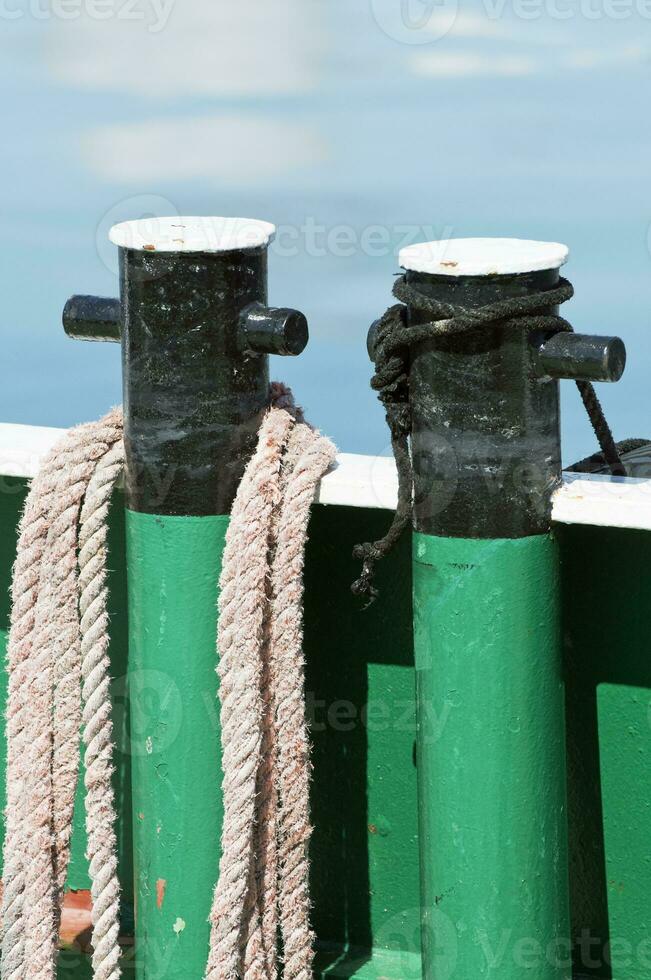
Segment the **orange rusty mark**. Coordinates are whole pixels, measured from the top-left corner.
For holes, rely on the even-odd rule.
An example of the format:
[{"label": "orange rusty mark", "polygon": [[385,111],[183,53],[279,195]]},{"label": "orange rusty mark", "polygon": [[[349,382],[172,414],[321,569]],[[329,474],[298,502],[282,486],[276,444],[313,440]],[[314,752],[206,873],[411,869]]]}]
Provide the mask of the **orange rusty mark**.
[{"label": "orange rusty mark", "polygon": [[86,890],[67,892],[64,898],[60,929],[60,942],[63,947],[75,947],[85,951],[90,948],[92,935],[92,922],[91,918],[92,904],[90,891]]},{"label": "orange rusty mark", "polygon": [[156,251],[156,246],[152,244],[148,244],[143,246],[144,250],[152,251]]},{"label": "orange rusty mark", "polygon": [[156,883],[156,903],[159,910],[161,909],[164,901],[165,893],[167,885],[167,881],[164,879],[158,879]]},{"label": "orange rusty mark", "polygon": [[[64,897],[60,926],[59,943],[60,948],[73,948],[85,953],[91,951],[92,945],[92,902],[90,890],[67,891]],[[134,940],[130,937],[121,937],[119,941],[123,945],[130,945]],[[0,880],[0,898],[2,894],[2,884]]]}]

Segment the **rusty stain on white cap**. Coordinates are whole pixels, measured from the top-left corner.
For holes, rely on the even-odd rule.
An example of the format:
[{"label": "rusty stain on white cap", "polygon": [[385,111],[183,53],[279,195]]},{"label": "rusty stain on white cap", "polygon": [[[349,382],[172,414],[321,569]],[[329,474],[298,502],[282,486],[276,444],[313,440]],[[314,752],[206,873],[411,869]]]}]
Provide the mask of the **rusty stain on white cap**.
[{"label": "rusty stain on white cap", "polygon": [[142,219],[123,222],[115,225],[110,229],[109,238],[118,247],[140,251],[163,252],[221,252],[266,246],[273,240],[276,230],[275,225],[263,220],[241,217],[176,216],[162,217],[152,216]]},{"label": "rusty stain on white cap", "polygon": [[568,246],[560,243],[506,238],[459,238],[414,244],[401,249],[399,253],[399,265],[409,271],[451,276],[473,276],[519,274],[558,268],[566,262],[569,254]]}]

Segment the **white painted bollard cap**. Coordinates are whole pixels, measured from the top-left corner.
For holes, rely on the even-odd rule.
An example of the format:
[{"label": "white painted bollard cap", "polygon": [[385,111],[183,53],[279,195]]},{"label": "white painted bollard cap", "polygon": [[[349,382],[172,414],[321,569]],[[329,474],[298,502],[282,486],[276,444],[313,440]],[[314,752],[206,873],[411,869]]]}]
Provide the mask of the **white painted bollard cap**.
[{"label": "white painted bollard cap", "polygon": [[267,246],[273,239],[276,229],[273,224],[261,220],[245,218],[191,216],[152,217],[123,222],[112,227],[109,233],[110,241],[122,248],[155,252],[222,252]]},{"label": "white painted bollard cap", "polygon": [[460,238],[414,244],[399,250],[399,265],[406,270],[438,275],[455,276],[473,276],[519,274],[560,268],[567,260],[570,250],[561,243],[503,238]]}]

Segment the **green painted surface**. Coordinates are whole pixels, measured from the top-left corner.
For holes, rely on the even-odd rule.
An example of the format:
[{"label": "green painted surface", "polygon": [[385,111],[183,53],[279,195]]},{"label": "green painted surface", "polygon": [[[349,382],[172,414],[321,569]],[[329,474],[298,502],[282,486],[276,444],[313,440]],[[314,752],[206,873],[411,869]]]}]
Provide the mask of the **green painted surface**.
[{"label": "green painted surface", "polygon": [[130,745],[132,756],[137,965],[136,977],[160,980],[201,980],[208,956],[209,927],[208,920],[218,869],[222,816],[216,662],[217,585],[228,517],[164,517],[126,511],[129,613],[129,658]]},{"label": "green painted surface", "polygon": [[577,969],[585,975],[626,980],[647,980],[651,969],[651,533],[606,528],[566,527],[560,531],[563,560],[563,603],[565,623],[572,905],[574,934],[578,939],[575,954]]},{"label": "green painted surface", "polygon": [[360,540],[374,540],[382,534],[387,525],[387,513],[337,507],[314,507],[306,563],[305,640],[307,701],[314,746],[312,880],[315,928],[322,944],[339,949],[326,955],[327,968],[319,965],[318,976],[378,978],[409,980],[420,953],[415,741],[416,737],[411,612],[411,562],[407,537],[377,571],[381,598],[367,609],[351,594],[350,585],[359,573],[359,563],[351,559],[353,545]]},{"label": "green painted surface", "polygon": [[423,916],[423,978],[436,980],[442,977],[520,979],[525,973],[539,980],[560,980],[571,975],[567,850],[564,715],[560,622],[559,553],[552,536],[494,540],[453,539],[414,535],[414,611],[417,697],[421,883]]},{"label": "green painted surface", "polygon": [[315,976],[322,978],[356,978],[356,980],[421,980],[421,961],[420,954],[405,950],[387,949],[383,947],[377,947],[369,951],[364,951],[339,947],[330,949],[321,947],[317,955],[315,965]]},{"label": "green painted surface", "polygon": [[[386,526],[386,512],[317,506],[312,519],[306,571],[306,654],[308,662],[308,710],[313,723],[314,757],[313,815],[316,828],[312,850],[314,917],[321,945],[316,976],[366,979],[415,980],[419,979],[419,892],[414,713],[415,709],[411,621],[411,555],[407,539],[380,571],[381,599],[363,613],[348,588],[358,569],[350,554],[354,542],[376,538]],[[569,775],[570,875],[576,973],[605,980],[647,980],[651,973],[650,925],[651,893],[651,725],[648,714],[651,703],[651,533],[578,527],[558,529],[562,560]],[[114,719],[118,736],[117,778],[121,799],[121,872],[128,922],[131,891],[131,809],[128,798],[131,734],[125,681],[127,614],[123,514],[117,500],[111,514],[111,654],[114,678]],[[24,499],[25,481],[4,478],[0,484],[0,643],[4,642],[9,616],[8,589],[15,548],[15,528]],[[83,827],[76,821],[70,884],[77,888],[87,885]],[[62,955],[59,976],[68,980],[91,977],[87,960],[73,952]],[[125,976],[133,976],[137,957],[131,950],[125,955]],[[447,978],[441,967],[439,980],[470,980],[457,969]],[[483,828],[486,848],[491,845],[491,827]],[[0,768],[4,766],[4,746],[0,741]],[[525,969],[520,976],[536,978],[535,972]],[[211,768],[211,786],[220,779]]]}]

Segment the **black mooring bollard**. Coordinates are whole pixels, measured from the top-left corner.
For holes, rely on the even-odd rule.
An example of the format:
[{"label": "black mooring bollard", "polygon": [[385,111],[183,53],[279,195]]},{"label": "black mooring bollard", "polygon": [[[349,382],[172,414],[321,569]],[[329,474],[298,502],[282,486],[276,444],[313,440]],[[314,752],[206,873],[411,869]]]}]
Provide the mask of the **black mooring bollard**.
[{"label": "black mooring bollard", "polygon": [[[412,349],[410,380],[413,462],[415,474],[414,596],[422,929],[422,977],[434,980],[451,967],[460,978],[477,978],[491,972],[486,956],[509,936],[499,970],[500,980],[521,980],[522,964],[515,953],[525,941],[544,952],[534,966],[537,980],[566,980],[569,932],[563,675],[560,636],[559,558],[551,526],[551,497],[561,478],[558,377],[616,381],[623,371],[625,352],[620,339],[532,333],[523,326],[496,323],[426,341]],[[502,240],[459,240],[406,248],[399,257],[408,282],[426,297],[472,310],[499,301],[555,288],[568,250],[560,244]],[[411,324],[428,322],[428,313],[414,304],[407,312]]]},{"label": "black mooring bollard", "polygon": [[[619,381],[625,366],[625,348],[620,338],[585,336],[566,332],[532,333],[495,324],[478,331],[460,333],[421,344],[413,353],[410,381],[415,487],[415,528],[425,533],[475,537],[517,537],[549,530],[552,492],[561,478],[561,454],[558,380],[562,378],[601,381]],[[554,288],[558,283],[560,262],[565,260],[568,250],[562,245],[487,239],[470,241],[486,251],[488,260],[472,259],[482,268],[500,268],[500,251],[510,257],[504,267],[518,271],[477,273],[460,271],[477,267],[449,257],[464,247],[463,241],[416,246],[401,253],[401,262],[407,263],[406,281],[426,296],[469,309]],[[417,307],[408,311],[411,323],[427,323],[428,313]],[[442,507],[439,487],[448,506]],[[491,265],[491,253],[499,255]]]},{"label": "black mooring bollard", "polygon": [[65,332],[76,338],[122,340],[123,362],[127,506],[133,510],[171,514],[226,514],[254,444],[261,414],[268,402],[268,354],[297,355],[304,349],[308,338],[307,320],[299,311],[267,307],[267,246],[274,229],[268,223],[241,219],[173,218],[124,223],[111,229],[111,239],[120,249],[121,301],[84,296],[71,298],[64,309]]},{"label": "black mooring bollard", "polygon": [[261,417],[269,401],[268,353],[299,354],[307,343],[307,321],[299,311],[267,307],[267,247],[275,229],[266,222],[217,218],[173,218],[124,223],[111,229],[111,239],[120,249],[121,303],[78,296],[66,305],[65,328],[73,337],[122,339],[123,365],[129,609],[129,688],[133,783],[137,977],[163,976],[168,980],[203,976],[207,960],[211,898],[218,873],[222,815],[215,637],[220,566],[231,503],[246,464],[254,448]]}]

